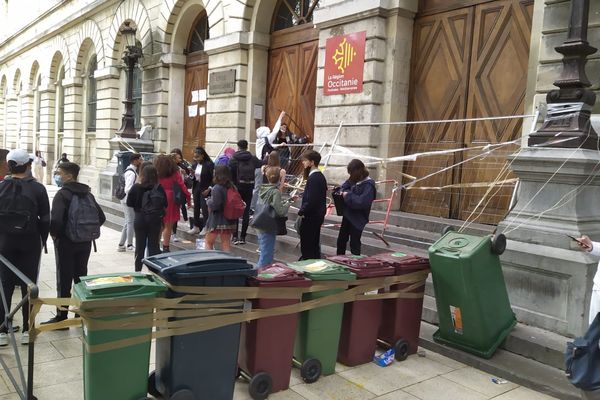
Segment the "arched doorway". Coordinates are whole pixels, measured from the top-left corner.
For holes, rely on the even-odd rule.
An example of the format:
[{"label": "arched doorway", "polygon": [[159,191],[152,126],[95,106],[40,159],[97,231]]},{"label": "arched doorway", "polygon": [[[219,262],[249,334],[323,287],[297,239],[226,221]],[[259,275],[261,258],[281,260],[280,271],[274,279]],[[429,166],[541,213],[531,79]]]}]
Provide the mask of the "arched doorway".
[{"label": "arched doorway", "polygon": [[208,18],[206,12],[202,11],[197,18],[190,33],[185,51],[187,57],[185,71],[184,103],[183,116],[184,123],[183,138],[183,153],[185,159],[191,160],[195,147],[204,145],[206,137],[206,107],[208,76],[208,56],[204,50],[204,43],[209,37],[209,31]]},{"label": "arched doorway", "polygon": [[290,130],[301,136],[306,136],[310,142],[313,138],[315,109],[317,63],[318,53],[318,31],[312,23],[313,12],[318,6],[319,0],[279,0],[274,11],[271,28],[271,41],[268,65],[266,111],[266,122],[268,126],[273,126],[281,110],[285,111],[289,115],[288,122]]}]

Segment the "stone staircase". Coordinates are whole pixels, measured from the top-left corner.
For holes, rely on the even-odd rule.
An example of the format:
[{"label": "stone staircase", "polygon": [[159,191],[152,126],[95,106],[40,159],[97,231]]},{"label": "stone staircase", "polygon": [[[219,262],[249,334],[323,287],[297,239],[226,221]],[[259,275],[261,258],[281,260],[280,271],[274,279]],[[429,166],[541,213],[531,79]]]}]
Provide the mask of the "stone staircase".
[{"label": "stone staircase", "polygon": [[[484,360],[464,352],[434,342],[432,336],[437,328],[438,318],[431,275],[426,284],[421,333],[421,346],[503,378],[545,393],[563,400],[580,399],[579,392],[565,379],[563,356],[566,343],[569,339],[551,332],[519,323],[492,359]],[[423,256],[427,256],[427,250],[441,235],[442,230],[447,226],[459,228],[463,221],[451,220],[399,212],[395,212],[390,217],[389,224],[384,237],[390,247],[373,233],[381,233],[382,225],[367,225],[362,238],[362,253],[369,255],[385,252],[396,251]],[[285,262],[296,261],[300,255],[298,234],[292,228],[297,214],[291,211],[288,222],[288,235],[277,237],[275,256],[276,261]],[[323,255],[335,255],[338,228],[334,225],[341,223],[341,217],[332,216],[327,218],[321,233],[321,244]],[[254,262],[258,259],[257,235],[253,229],[249,228],[245,245],[232,246],[234,253]],[[123,214],[119,204],[98,200],[107,215],[107,226],[121,230]],[[189,226],[181,220],[178,227],[178,236],[181,242],[171,243],[171,248],[194,248],[196,238],[187,233]],[[487,225],[473,224],[467,229],[468,233],[479,235],[491,234],[495,227]],[[372,211],[371,220],[382,220],[386,216],[383,211]]]}]

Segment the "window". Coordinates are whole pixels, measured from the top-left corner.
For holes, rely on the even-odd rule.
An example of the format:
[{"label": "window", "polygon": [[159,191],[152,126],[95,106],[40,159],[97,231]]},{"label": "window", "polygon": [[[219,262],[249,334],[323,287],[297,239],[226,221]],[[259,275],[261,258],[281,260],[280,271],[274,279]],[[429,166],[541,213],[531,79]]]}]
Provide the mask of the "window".
[{"label": "window", "polygon": [[64,132],[64,127],[65,105],[65,97],[63,83],[65,76],[65,71],[63,66],[59,72],[59,76],[57,84],[57,93],[58,97],[57,101],[58,105],[57,114],[58,112],[57,119],[57,128],[58,132]]},{"label": "window", "polygon": [[188,54],[194,52],[203,51],[205,42],[209,37],[209,29],[208,20],[206,12],[203,12],[197,21],[189,41],[189,45],[187,50]]},{"label": "window", "polygon": [[86,126],[88,132],[95,132],[96,128],[97,95],[96,90],[96,80],[94,74],[97,68],[97,59],[95,54],[91,59],[88,65],[87,78],[87,113]]},{"label": "window", "polygon": [[133,72],[133,84],[132,99],[134,103],[133,105],[134,121],[134,126],[136,130],[141,130],[141,117],[142,95],[142,69],[137,64]]},{"label": "window", "polygon": [[314,9],[318,7],[319,0],[280,0],[276,7],[273,24],[273,31],[276,31],[307,23],[312,22]]},{"label": "window", "polygon": [[41,109],[41,95],[40,91],[41,83],[41,76],[38,76],[37,84],[36,97],[36,124],[35,131],[38,132],[40,131]]}]

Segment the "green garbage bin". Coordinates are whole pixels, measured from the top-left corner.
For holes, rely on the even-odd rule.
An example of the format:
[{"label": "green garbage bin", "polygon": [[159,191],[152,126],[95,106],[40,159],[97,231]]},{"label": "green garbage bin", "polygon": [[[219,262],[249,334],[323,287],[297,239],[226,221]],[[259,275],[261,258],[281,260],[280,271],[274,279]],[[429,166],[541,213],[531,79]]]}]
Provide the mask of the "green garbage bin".
[{"label": "green garbage bin", "polygon": [[[129,329],[107,329],[95,330],[88,327],[90,320],[83,317],[83,326],[84,396],[85,400],[105,400],[109,399],[138,400],[147,398],[149,361],[151,342],[151,328]],[[168,289],[157,278],[140,273],[106,274],[83,277],[74,287],[74,297],[83,301],[81,310],[100,310],[93,305],[95,300],[130,298],[153,298],[160,295]],[[111,350],[90,353],[87,346],[92,346],[144,335],[148,336],[147,342]],[[147,309],[139,309],[134,312],[99,318],[103,320],[116,320],[129,318],[146,314],[150,322],[152,318],[152,306]]]},{"label": "green garbage bin", "polygon": [[[316,358],[321,362],[322,374],[327,375],[335,373],[335,369],[339,343],[344,304],[340,303],[326,306],[302,312],[299,319],[294,349],[294,358],[297,362],[301,363],[308,359]],[[347,281],[356,280],[356,275],[350,272],[343,266],[327,260],[305,260],[288,264],[292,268],[303,272],[305,276],[313,281],[323,281],[328,280]],[[341,292],[345,289],[333,289],[322,291],[304,293],[303,301],[312,300]]]},{"label": "green garbage bin", "polygon": [[439,320],[439,329],[433,336],[436,341],[485,358],[491,357],[516,324],[516,318],[511,308],[499,259],[499,254],[503,253],[506,242],[504,234],[496,237],[486,236],[482,237],[449,231],[428,249]]}]

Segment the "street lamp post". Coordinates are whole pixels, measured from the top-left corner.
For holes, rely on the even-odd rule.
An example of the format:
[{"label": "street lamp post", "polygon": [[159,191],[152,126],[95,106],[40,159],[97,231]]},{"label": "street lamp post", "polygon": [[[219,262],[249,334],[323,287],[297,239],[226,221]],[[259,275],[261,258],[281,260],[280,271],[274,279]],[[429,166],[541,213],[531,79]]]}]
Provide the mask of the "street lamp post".
[{"label": "street lamp post", "polygon": [[597,149],[599,145],[597,134],[591,125],[590,120],[591,111],[596,99],[595,93],[588,88],[592,85],[586,75],[585,68],[588,56],[594,53],[598,50],[590,45],[587,40],[589,9],[589,0],[571,0],[571,13],[567,40],[562,44],[554,49],[563,55],[563,68],[560,78],[553,83],[559,88],[549,92],[547,96],[548,114],[542,126],[538,131],[531,135],[528,141],[529,146],[544,144],[545,147]]},{"label": "street lamp post", "polygon": [[130,26],[130,22],[125,22],[123,27],[119,29],[125,44],[125,50],[122,58],[127,68],[127,75],[126,98],[123,102],[125,105],[125,113],[123,114],[121,127],[116,133],[123,138],[137,138],[137,133],[135,129],[135,119],[133,109],[134,102],[133,99],[133,79],[134,69],[138,61],[142,56],[142,50],[136,43],[135,35],[136,33],[136,29]]}]

